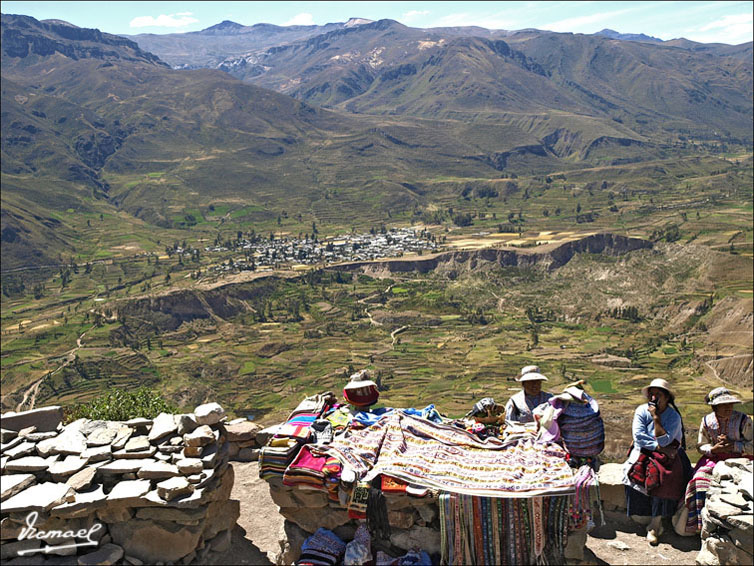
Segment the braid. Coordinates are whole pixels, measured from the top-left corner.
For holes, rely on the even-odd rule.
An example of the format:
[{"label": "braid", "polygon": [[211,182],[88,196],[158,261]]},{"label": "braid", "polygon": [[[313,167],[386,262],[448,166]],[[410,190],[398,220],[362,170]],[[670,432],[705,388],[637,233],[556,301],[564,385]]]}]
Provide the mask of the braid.
[{"label": "braid", "polygon": [[682,432],[681,441],[681,446],[685,452],[686,446],[685,429],[682,416],[680,411],[675,404],[674,399],[669,401],[669,405],[673,407],[679,415],[681,422],[681,434]]}]

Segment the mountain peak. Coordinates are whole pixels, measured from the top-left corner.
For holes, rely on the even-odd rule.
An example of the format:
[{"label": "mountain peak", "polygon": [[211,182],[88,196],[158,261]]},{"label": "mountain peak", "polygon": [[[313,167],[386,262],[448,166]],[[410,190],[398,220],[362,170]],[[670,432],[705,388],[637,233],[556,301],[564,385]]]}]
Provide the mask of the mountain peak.
[{"label": "mountain peak", "polygon": [[624,34],[608,28],[606,28],[594,34],[595,35],[607,37],[607,38],[628,41],[638,41],[660,43],[664,41],[658,38],[641,33],[639,34]]},{"label": "mountain peak", "polygon": [[369,19],[352,17],[343,26],[347,28],[372,23],[375,21]]},{"label": "mountain peak", "polygon": [[245,27],[245,26],[229,20],[224,20],[224,21],[204,29],[203,32],[214,32],[223,31],[228,32],[237,31]]}]

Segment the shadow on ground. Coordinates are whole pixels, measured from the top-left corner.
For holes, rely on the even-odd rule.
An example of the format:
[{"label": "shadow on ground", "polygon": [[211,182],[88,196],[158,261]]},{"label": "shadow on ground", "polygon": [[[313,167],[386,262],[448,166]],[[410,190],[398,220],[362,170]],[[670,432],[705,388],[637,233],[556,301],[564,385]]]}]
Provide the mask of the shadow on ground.
[{"label": "shadow on ground", "polygon": [[209,564],[220,565],[245,565],[266,566],[273,564],[262,551],[247,538],[247,531],[237,523],[232,532],[231,547],[225,552],[212,555]]}]

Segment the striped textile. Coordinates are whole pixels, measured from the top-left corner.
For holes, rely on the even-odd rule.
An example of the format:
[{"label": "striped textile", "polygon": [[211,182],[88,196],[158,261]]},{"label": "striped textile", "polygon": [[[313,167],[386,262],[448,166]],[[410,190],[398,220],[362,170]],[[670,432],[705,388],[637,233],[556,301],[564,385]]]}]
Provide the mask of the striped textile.
[{"label": "striped textile", "polygon": [[569,528],[572,530],[577,530],[587,525],[589,530],[596,525],[594,518],[594,513],[596,509],[599,513],[600,521],[599,526],[604,525],[604,518],[597,475],[589,465],[581,465],[575,475],[576,492],[571,496],[570,507],[571,505]]},{"label": "striped textile", "polygon": [[441,494],[438,501],[440,512],[441,540],[441,564],[511,565],[540,564],[565,564],[564,551],[567,535],[569,496],[518,498],[481,497],[447,492]]},{"label": "striped textile", "polygon": [[482,441],[466,431],[449,425],[439,424],[398,411],[394,411],[369,428],[353,432],[348,439],[336,439],[331,445],[314,447],[312,452],[332,455],[369,481],[378,475],[385,474],[404,481],[426,487],[450,492],[484,496],[528,497],[572,492],[574,488],[574,474],[565,459],[566,453],[560,446],[550,443],[535,443],[532,437],[508,443],[492,437]]},{"label": "striped textile", "polygon": [[604,424],[597,401],[584,392],[580,392],[584,403],[573,401],[565,404],[563,411],[558,418],[558,422],[561,436],[567,450],[574,456],[595,456],[601,453],[604,448],[605,438]]}]

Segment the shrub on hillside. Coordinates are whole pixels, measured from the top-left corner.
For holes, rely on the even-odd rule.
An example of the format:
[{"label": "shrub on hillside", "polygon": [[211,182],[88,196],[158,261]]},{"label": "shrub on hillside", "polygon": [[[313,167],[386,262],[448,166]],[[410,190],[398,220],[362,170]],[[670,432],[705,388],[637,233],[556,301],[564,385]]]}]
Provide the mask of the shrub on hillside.
[{"label": "shrub on hillside", "polygon": [[100,396],[93,399],[87,403],[79,404],[66,411],[66,423],[82,418],[94,420],[103,420],[122,421],[138,417],[153,418],[163,412],[170,413],[177,413],[178,409],[170,404],[158,393],[146,387],[142,387],[134,391],[125,391],[118,389],[113,389]]}]

